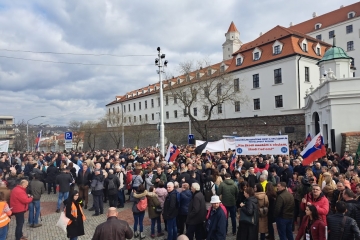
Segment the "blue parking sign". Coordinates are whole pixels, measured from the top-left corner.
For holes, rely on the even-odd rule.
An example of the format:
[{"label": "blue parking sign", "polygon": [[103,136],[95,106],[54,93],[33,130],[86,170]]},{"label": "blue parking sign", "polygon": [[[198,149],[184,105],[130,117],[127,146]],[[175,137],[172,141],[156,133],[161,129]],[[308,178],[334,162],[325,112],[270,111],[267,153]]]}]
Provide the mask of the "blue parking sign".
[{"label": "blue parking sign", "polygon": [[65,140],[72,140],[73,138],[73,133],[71,132],[65,132]]},{"label": "blue parking sign", "polygon": [[195,144],[194,134],[193,136],[193,134],[189,134],[188,137],[188,144]]}]

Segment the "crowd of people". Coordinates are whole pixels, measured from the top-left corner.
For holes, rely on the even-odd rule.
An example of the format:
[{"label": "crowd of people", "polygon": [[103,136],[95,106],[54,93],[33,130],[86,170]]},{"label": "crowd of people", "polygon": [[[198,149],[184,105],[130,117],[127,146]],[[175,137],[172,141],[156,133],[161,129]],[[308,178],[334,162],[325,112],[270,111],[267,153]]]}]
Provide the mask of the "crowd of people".
[{"label": "crowd of people", "polygon": [[[107,221],[96,228],[92,239],[116,239],[145,238],[143,222],[146,211],[151,222],[150,238],[167,235],[167,239],[195,239],[221,240],[233,235],[237,239],[275,239],[275,226],[280,240],[292,240],[296,229],[296,240],[305,239],[321,240],[326,239],[360,239],[360,180],[359,176],[360,166],[356,162],[355,156],[346,152],[341,156],[329,149],[326,155],[307,166],[303,166],[300,153],[305,144],[301,142],[289,142],[290,154],[276,156],[259,154],[255,156],[236,155],[235,151],[194,153],[195,148],[190,146],[179,146],[180,152],[175,161],[168,163],[156,148],[105,150],[90,152],[71,151],[62,153],[24,152],[1,153],[0,162],[0,240],[6,239],[11,216],[15,216],[16,221],[15,240],[27,240],[22,231],[25,220],[25,212],[29,211],[28,223],[30,227],[37,228],[43,226],[39,223],[40,211],[40,199],[42,194],[58,194],[58,200],[54,212],[65,212],[66,217],[70,220],[67,224],[67,237],[72,240],[83,235],[87,212],[92,211],[94,216],[102,215],[108,203]],[[124,207],[128,203],[133,213],[134,223],[132,230],[127,222],[119,219],[117,215]],[[93,198],[92,205],[89,205],[89,197]]]}]

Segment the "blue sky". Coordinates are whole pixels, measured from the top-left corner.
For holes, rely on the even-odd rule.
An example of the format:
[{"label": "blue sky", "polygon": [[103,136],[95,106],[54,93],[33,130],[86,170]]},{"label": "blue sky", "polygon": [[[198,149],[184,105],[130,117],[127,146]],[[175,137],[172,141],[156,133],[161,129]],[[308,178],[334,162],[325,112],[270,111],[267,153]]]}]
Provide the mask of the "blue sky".
[{"label": "blue sky", "polygon": [[[152,65],[156,56],[156,49],[159,45],[163,50],[169,63],[167,72],[172,75],[177,75],[178,63],[191,60],[209,59],[213,64],[222,60],[222,44],[225,40],[224,34],[233,20],[240,33],[240,40],[245,43],[258,37],[260,32],[264,33],[277,25],[288,27],[290,22],[294,24],[310,19],[314,11],[319,15],[339,8],[341,4],[348,5],[355,2],[347,0],[309,1],[269,0],[265,1],[225,0],[200,1],[182,0],[154,0],[150,1],[138,0],[127,1],[121,0],[81,0],[73,1],[41,0],[35,1],[1,0],[0,8],[0,115],[13,115],[17,121],[43,115],[48,118],[33,120],[55,125],[65,125],[71,120],[95,120],[105,115],[105,105],[113,100],[116,95],[122,95],[127,92],[157,82],[156,67]],[[47,54],[6,51],[7,50],[19,50],[45,52],[128,55],[154,55],[152,56],[122,57],[58,54]],[[98,63],[109,65],[138,65],[133,67],[73,65],[27,61],[13,58],[21,58],[61,62]]]}]

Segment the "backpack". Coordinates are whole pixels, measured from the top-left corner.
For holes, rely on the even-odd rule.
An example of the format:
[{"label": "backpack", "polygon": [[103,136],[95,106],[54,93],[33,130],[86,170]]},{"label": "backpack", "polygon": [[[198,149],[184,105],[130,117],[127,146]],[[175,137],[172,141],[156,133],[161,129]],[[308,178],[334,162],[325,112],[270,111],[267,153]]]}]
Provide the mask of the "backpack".
[{"label": "backpack", "polygon": [[213,195],[212,189],[214,185],[215,184],[211,185],[211,182],[207,182],[205,183],[204,194],[205,200],[206,202],[210,202],[211,200],[211,198]]},{"label": "backpack", "polygon": [[116,188],[114,181],[114,177],[113,179],[109,180],[111,179],[109,179],[108,187],[108,190],[112,190]]},{"label": "backpack", "polygon": [[137,204],[136,206],[139,211],[141,212],[146,210],[148,203],[147,199],[145,196],[142,200],[141,198],[140,200]]}]

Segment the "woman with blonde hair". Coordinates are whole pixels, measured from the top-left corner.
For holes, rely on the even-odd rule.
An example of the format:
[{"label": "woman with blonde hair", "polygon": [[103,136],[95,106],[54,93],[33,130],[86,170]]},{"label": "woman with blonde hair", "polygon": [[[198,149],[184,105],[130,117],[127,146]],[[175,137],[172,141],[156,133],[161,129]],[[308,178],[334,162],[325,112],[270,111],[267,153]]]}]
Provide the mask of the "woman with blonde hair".
[{"label": "woman with blonde hair", "polygon": [[331,203],[331,200],[333,196],[333,191],[338,188],[337,187],[335,183],[330,174],[325,176],[325,185],[322,191],[324,194],[328,199]]}]

